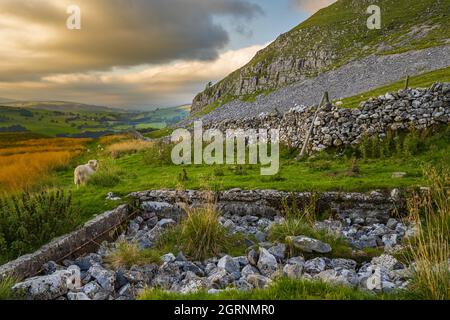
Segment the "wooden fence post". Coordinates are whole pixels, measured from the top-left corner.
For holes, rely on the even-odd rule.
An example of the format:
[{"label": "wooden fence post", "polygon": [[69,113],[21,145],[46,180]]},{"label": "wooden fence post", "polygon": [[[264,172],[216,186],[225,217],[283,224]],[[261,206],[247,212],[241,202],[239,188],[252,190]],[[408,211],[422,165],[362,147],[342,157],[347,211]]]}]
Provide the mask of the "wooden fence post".
[{"label": "wooden fence post", "polygon": [[305,140],[303,144],[303,146],[299,155],[298,158],[302,158],[305,155],[308,144],[314,128],[314,124],[316,121],[319,112],[321,108],[325,103],[329,103],[329,96],[328,92],[325,92],[317,109],[314,115],[313,120],[305,138]]},{"label": "wooden fence post", "polygon": [[409,87],[409,82],[410,78],[408,74],[405,81],[405,89],[406,91]]}]

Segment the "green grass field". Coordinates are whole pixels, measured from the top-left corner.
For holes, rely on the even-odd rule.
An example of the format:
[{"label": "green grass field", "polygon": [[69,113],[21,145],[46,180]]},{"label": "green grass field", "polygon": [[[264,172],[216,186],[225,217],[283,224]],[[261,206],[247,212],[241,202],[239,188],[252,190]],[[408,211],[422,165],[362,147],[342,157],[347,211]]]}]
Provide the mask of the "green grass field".
[{"label": "green grass field", "polygon": [[[118,204],[104,201],[108,191],[123,196],[135,191],[166,188],[174,189],[180,186],[187,189],[229,189],[233,188],[252,189],[275,189],[289,191],[367,191],[377,189],[405,188],[421,186],[425,183],[423,175],[423,168],[428,165],[441,165],[445,164],[450,153],[450,130],[446,129],[436,135],[426,138],[419,153],[412,155],[400,154],[384,158],[362,159],[358,163],[361,174],[357,177],[348,174],[352,161],[351,157],[336,157],[333,153],[323,154],[313,159],[299,161],[295,160],[296,152],[286,149],[282,150],[280,174],[270,177],[260,176],[260,166],[244,166],[243,170],[235,171],[235,166],[225,165],[216,166],[198,165],[177,166],[170,164],[160,164],[147,161],[145,152],[124,156],[114,160],[101,154],[92,151],[75,160],[74,163],[83,163],[90,159],[96,159],[113,167],[117,178],[117,183],[84,187],[77,190],[73,184],[73,168],[58,172],[54,176],[55,185],[73,192],[75,200],[80,201],[83,208],[83,215],[88,218]],[[178,178],[183,169],[187,171],[188,180],[180,182]],[[403,178],[392,178],[393,172],[404,172],[408,175]]]}]

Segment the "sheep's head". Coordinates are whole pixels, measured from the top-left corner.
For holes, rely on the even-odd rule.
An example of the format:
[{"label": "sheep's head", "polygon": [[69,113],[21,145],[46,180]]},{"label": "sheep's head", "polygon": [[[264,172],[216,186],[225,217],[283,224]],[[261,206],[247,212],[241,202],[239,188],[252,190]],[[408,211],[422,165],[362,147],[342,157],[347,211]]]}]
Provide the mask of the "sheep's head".
[{"label": "sheep's head", "polygon": [[90,160],[88,163],[88,164],[94,171],[97,170],[99,165],[97,160]]}]

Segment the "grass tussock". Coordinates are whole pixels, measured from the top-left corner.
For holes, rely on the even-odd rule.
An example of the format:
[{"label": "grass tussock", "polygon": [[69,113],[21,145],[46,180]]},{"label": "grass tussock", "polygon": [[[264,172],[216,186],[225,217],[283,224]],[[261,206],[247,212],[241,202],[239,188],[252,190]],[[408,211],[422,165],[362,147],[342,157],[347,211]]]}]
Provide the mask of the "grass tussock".
[{"label": "grass tussock", "polygon": [[237,256],[245,254],[246,247],[244,243],[244,239],[242,235],[233,235],[224,227],[219,223],[219,213],[211,200],[204,207],[194,208],[185,208],[186,214],[178,225],[162,233],[156,246],[160,252],[171,252],[175,253],[181,251],[191,259],[199,261],[223,254],[229,254],[233,256]]},{"label": "grass tussock", "polygon": [[67,194],[62,191],[44,191],[37,194],[31,194],[27,192],[23,192],[20,196],[6,197],[0,197],[0,263],[13,259],[19,256],[32,251],[45,244],[54,238],[61,235],[74,230],[80,220],[80,211],[78,206],[73,205],[71,194]]},{"label": "grass tussock", "polygon": [[182,244],[183,252],[188,255],[197,260],[202,260],[212,256],[216,256],[223,252],[230,246],[230,237],[227,230],[219,222],[219,213],[213,204],[208,204],[203,208],[187,209],[187,213],[180,226],[180,239]]},{"label": "grass tussock", "polygon": [[91,176],[88,182],[89,185],[108,188],[113,187],[120,183],[123,172],[115,162],[114,160],[106,160],[101,162],[97,171],[93,176]]},{"label": "grass tussock", "polygon": [[139,266],[149,264],[161,264],[161,256],[158,251],[150,249],[141,250],[136,243],[120,242],[115,250],[108,255],[106,259],[106,263],[116,269],[123,267],[128,269],[135,265]]},{"label": "grass tussock", "polygon": [[13,295],[12,288],[16,282],[16,280],[12,277],[8,276],[0,280],[0,301],[3,300],[13,300],[17,298]]},{"label": "grass tussock", "polygon": [[159,166],[172,164],[171,153],[173,145],[169,143],[165,143],[161,141],[156,141],[150,148],[144,152],[143,156],[143,160],[145,165],[157,165]]},{"label": "grass tussock", "polygon": [[133,154],[150,148],[153,146],[153,142],[140,140],[130,140],[126,141],[123,141],[112,144],[106,147],[107,154],[108,152],[114,160],[123,156]]},{"label": "grass tussock", "polygon": [[299,252],[288,239],[288,237],[305,236],[313,238],[329,244],[332,248],[332,252],[328,255],[329,257],[350,258],[358,260],[373,256],[379,253],[378,251],[370,252],[359,252],[357,255],[354,250],[350,247],[348,242],[343,238],[326,230],[320,230],[314,227],[314,223],[317,219],[317,208],[318,194],[312,194],[309,200],[302,204],[301,209],[293,195],[290,201],[283,199],[282,204],[282,212],[285,219],[283,222],[272,225],[269,231],[269,240],[272,242],[286,243],[289,255],[294,256],[301,254],[305,255],[305,253]]},{"label": "grass tussock", "polygon": [[412,294],[421,299],[444,300],[450,300],[450,267],[449,263],[450,255],[450,172],[449,168],[443,169],[437,169],[433,168],[427,170],[427,175],[429,183],[429,191],[420,193],[414,193],[409,202],[409,217],[418,228],[417,234],[411,239],[406,253],[411,263],[414,263],[414,274],[411,286]]}]

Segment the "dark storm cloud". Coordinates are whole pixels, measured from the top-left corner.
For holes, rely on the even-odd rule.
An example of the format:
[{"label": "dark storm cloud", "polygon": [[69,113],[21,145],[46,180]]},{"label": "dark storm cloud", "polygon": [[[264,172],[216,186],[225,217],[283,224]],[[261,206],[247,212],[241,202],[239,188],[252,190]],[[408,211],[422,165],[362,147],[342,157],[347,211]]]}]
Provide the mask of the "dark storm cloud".
[{"label": "dark storm cloud", "polygon": [[[116,67],[136,66],[142,64],[160,64],[179,59],[190,60],[211,60],[217,58],[219,52],[229,41],[227,30],[213,19],[217,16],[228,16],[234,19],[251,19],[262,13],[262,8],[246,0],[45,0],[0,0],[0,38],[6,39],[0,51],[0,81],[15,81],[36,80],[44,76],[54,74],[106,70]],[[67,30],[65,26],[67,16],[66,7],[75,3],[81,8],[82,20],[82,29],[78,31]]]}]

